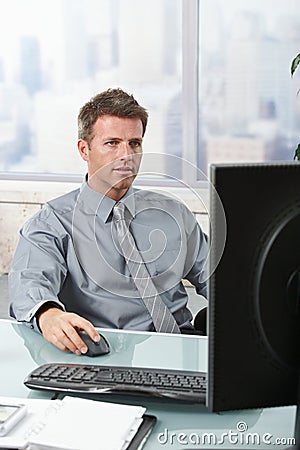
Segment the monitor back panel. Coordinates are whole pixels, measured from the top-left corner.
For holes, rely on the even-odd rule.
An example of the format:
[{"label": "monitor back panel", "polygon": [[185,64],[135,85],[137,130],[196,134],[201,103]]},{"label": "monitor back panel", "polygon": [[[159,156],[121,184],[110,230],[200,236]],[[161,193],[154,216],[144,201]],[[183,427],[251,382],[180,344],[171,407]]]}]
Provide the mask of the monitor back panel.
[{"label": "monitor back panel", "polygon": [[211,181],[214,187],[211,191],[210,208],[212,244],[211,253],[211,268],[216,266],[214,246],[220,246],[223,234],[222,221],[218,219],[219,210],[216,206],[216,194],[222,202],[227,222],[226,242],[221,260],[209,281],[209,353],[208,406],[211,411],[217,411],[295,404],[298,379],[300,331],[300,313],[300,163],[290,163],[219,165],[211,165]]}]

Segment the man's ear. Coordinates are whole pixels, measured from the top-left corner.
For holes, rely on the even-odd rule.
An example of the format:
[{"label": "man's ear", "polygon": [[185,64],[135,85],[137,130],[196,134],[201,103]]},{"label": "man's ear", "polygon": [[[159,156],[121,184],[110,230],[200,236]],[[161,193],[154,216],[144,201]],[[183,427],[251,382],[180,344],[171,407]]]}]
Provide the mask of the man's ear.
[{"label": "man's ear", "polygon": [[89,147],[87,141],[83,140],[84,139],[79,139],[78,142],[78,148],[80,155],[84,161],[88,161],[89,159]]}]

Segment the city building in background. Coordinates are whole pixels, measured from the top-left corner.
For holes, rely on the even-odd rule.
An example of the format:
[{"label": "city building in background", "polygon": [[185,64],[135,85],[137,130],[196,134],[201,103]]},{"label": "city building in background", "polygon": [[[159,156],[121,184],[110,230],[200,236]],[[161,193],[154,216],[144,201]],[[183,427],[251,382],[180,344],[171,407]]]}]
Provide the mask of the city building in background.
[{"label": "city building in background", "polygon": [[[163,152],[166,147],[165,129],[174,130],[173,121],[181,136],[180,108],[172,109],[171,105],[181,92],[181,0],[175,0],[94,0],[12,0],[1,13],[4,26],[0,31],[0,171],[60,173],[84,173],[85,167],[77,151],[77,115],[81,106],[95,94],[110,87],[120,87],[135,96],[150,112],[150,122],[144,146],[146,151]],[[154,165],[149,171],[159,169]],[[173,150],[168,145],[168,152]]]},{"label": "city building in background", "polygon": [[[133,94],[150,113],[149,125],[144,142],[144,152],[164,153],[196,161],[199,169],[206,173],[209,162],[262,161],[270,159],[292,159],[295,148],[300,139],[300,117],[299,78],[291,79],[289,69],[291,60],[299,52],[300,32],[300,12],[298,0],[286,0],[282,2],[250,0],[125,0],[10,0],[1,11],[2,25],[0,31],[0,171],[13,173],[84,174],[85,167],[77,151],[77,116],[80,106],[95,94],[110,87],[120,87]],[[189,71],[196,69],[183,54],[183,21],[188,1],[197,4],[199,17],[189,17],[198,23],[194,38],[197,42],[197,89],[188,95],[198,99],[197,144],[189,146],[184,141],[184,130],[190,115],[183,113],[187,95],[183,88],[183,76],[189,79]],[[149,158],[148,173],[166,174],[176,179],[184,177],[179,158],[158,158],[159,168],[154,158]]]},{"label": "city building in background", "polygon": [[290,78],[290,65],[293,58],[299,51],[300,35],[300,14],[299,5],[296,0],[288,0],[284,2],[245,0],[204,0],[200,2],[199,17],[199,49],[200,59],[199,82],[199,111],[200,123],[199,146],[199,160],[203,167],[215,162],[232,162],[278,160],[291,160],[300,138],[300,99],[297,95],[296,81]]}]

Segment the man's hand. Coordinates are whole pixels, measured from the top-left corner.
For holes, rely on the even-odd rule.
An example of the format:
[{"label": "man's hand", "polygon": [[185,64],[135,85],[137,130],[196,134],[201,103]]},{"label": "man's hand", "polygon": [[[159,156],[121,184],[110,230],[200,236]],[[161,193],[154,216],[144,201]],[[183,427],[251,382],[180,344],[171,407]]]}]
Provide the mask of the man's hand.
[{"label": "man's hand", "polygon": [[54,307],[51,307],[37,314],[37,321],[44,338],[61,350],[72,352],[79,355],[88,351],[87,347],[78,334],[76,330],[84,330],[95,342],[99,342],[99,335],[91,323],[77,314],[65,312],[58,308]]}]

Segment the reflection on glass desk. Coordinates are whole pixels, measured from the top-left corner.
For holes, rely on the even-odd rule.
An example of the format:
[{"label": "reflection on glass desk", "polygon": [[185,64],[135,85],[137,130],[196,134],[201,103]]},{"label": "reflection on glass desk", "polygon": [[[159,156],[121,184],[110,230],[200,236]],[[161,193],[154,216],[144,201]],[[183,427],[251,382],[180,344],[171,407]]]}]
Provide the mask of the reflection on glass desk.
[{"label": "reflection on glass desk", "polygon": [[[111,354],[92,358],[64,353],[45,340],[42,336],[23,325],[12,321],[0,320],[0,356],[1,360],[0,383],[0,395],[27,398],[50,398],[51,395],[43,391],[29,390],[23,384],[26,375],[39,365],[49,362],[61,362],[91,364],[121,365],[207,371],[207,337],[183,335],[171,335],[98,329],[110,342]],[[185,449],[189,448],[230,449],[279,449],[288,447],[288,439],[293,437],[293,432],[295,411],[294,407],[271,408],[263,410],[249,410],[216,414],[209,413],[204,405],[188,404],[171,401],[165,401],[115,395],[111,396],[98,396],[99,400],[133,404],[140,404],[146,407],[148,413],[156,415],[158,420],[144,448],[149,449]]]}]

